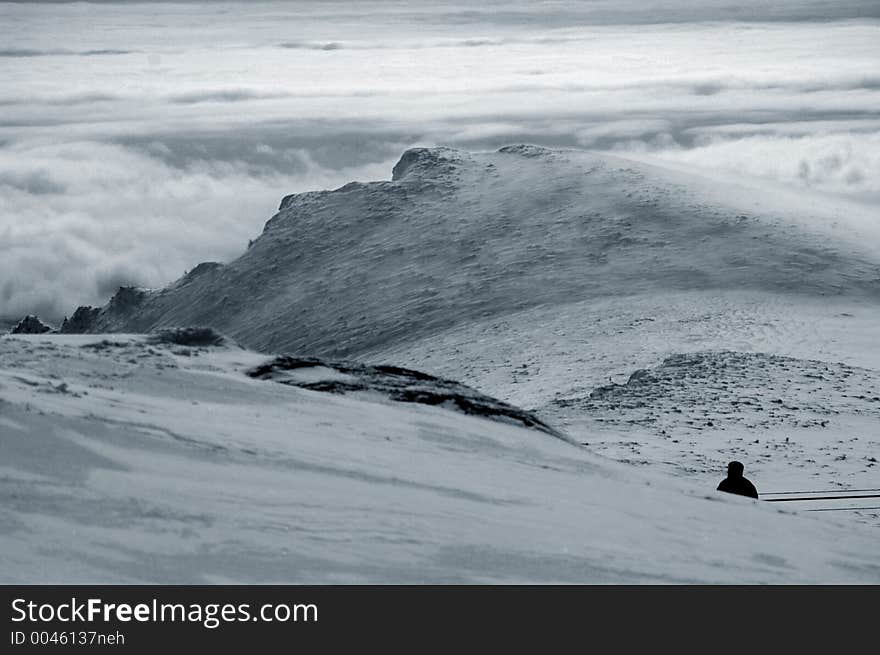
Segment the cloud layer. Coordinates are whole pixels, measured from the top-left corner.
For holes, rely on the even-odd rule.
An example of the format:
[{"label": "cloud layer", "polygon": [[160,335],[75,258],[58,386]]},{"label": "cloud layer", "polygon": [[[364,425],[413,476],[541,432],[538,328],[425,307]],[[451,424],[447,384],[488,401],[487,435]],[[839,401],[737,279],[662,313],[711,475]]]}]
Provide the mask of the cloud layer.
[{"label": "cloud layer", "polygon": [[854,197],[864,202],[880,203],[880,51],[880,9],[875,2],[705,2],[664,1],[659,3],[619,2],[496,3],[487,7],[438,2],[308,2],[139,4],[5,4],[0,37],[0,257],[0,318],[35,310],[55,319],[82,303],[102,303],[118,284],[163,285],[204,259],[230,259],[243,249],[288,192],[341,185],[349,180],[387,178],[398,154],[410,145],[443,144],[485,149],[516,141],[610,150]]}]

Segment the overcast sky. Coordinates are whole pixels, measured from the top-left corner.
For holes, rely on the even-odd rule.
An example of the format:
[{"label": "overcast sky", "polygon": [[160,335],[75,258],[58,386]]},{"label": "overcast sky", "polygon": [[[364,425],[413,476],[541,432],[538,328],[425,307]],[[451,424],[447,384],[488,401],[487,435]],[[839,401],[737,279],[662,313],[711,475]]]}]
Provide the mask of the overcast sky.
[{"label": "overcast sky", "polygon": [[107,3],[0,3],[0,318],[35,311],[54,319],[83,303],[103,303],[119,284],[162,286],[203,260],[226,260],[236,256],[261,229],[285,193],[338,186],[350,180],[388,179],[393,163],[407,146],[440,144],[482,149],[518,142],[609,150],[825,191],[880,206],[880,1],[675,1],[630,2],[594,1],[462,3],[427,2]]}]

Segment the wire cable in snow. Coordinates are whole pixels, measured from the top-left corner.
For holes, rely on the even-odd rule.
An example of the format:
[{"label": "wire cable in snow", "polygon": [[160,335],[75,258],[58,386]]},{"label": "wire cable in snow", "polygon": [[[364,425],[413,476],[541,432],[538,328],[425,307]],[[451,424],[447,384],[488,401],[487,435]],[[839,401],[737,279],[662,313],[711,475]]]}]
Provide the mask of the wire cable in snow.
[{"label": "wire cable in snow", "polygon": [[828,500],[851,499],[880,498],[880,494],[866,494],[862,495],[848,495],[826,496],[801,497],[795,498],[778,498],[764,499],[765,502],[794,502],[805,501]]},{"label": "wire cable in snow", "polygon": [[822,494],[853,493],[857,493],[880,492],[880,488],[874,488],[870,489],[851,489],[829,490],[803,491],[768,492],[761,493],[760,496],[792,495],[807,494]]},{"label": "wire cable in snow", "polygon": [[869,510],[880,510],[880,506],[874,506],[872,507],[855,507],[833,508],[822,508],[803,510],[810,512],[833,511],[846,511]]}]

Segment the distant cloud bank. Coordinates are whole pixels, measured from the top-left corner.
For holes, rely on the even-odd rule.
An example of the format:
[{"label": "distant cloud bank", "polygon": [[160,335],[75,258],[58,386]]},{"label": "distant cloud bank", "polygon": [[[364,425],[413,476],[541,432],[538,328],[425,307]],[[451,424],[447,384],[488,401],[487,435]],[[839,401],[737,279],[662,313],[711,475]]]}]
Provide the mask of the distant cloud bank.
[{"label": "distant cloud bank", "polygon": [[35,311],[55,319],[82,303],[101,303],[118,284],[164,285],[202,260],[231,259],[258,233],[285,193],[341,185],[350,180],[387,178],[400,151],[412,145],[442,144],[478,149],[525,141],[551,146],[600,149],[734,175],[753,176],[880,205],[880,2],[688,2],[597,2],[455,4],[435,2],[100,3],[6,3],[0,28],[0,270],[0,318]]}]

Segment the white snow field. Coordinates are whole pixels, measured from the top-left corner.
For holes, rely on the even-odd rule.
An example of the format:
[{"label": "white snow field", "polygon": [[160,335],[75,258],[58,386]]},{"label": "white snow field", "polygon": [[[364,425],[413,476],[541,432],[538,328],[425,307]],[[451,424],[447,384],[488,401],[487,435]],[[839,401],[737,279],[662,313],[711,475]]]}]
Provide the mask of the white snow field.
[{"label": "white snow field", "polygon": [[[880,224],[872,207],[818,192],[793,192],[594,153],[513,146],[494,152],[470,153],[442,148],[408,150],[394,169],[393,179],[291,196],[239,258],[227,264],[203,263],[164,290],[121,289],[104,308],[78,310],[59,334],[0,338],[0,441],[4,495],[0,579],[5,581],[292,582],[878,582],[877,504],[868,499],[859,511],[807,513],[835,503],[763,503],[714,492],[729,459],[740,459],[760,492],[880,487],[876,463],[880,453]],[[325,393],[351,385],[358,366],[315,365],[253,379],[246,372],[280,354],[407,367],[460,382],[532,413],[549,431],[462,413],[456,402],[430,406],[389,401],[389,389]],[[242,345],[173,346],[137,335],[172,326],[212,326]]]},{"label": "white snow field", "polygon": [[463,414],[448,408],[386,401],[374,395],[339,396],[251,378],[244,373],[269,358],[230,345],[195,347],[149,343],[137,336],[32,335],[0,338],[0,494],[0,581],[5,583],[146,582],[344,583],[677,582],[880,582],[880,554],[872,528],[793,513],[771,505],[715,492],[662,474],[611,462],[561,438],[534,429]]}]

